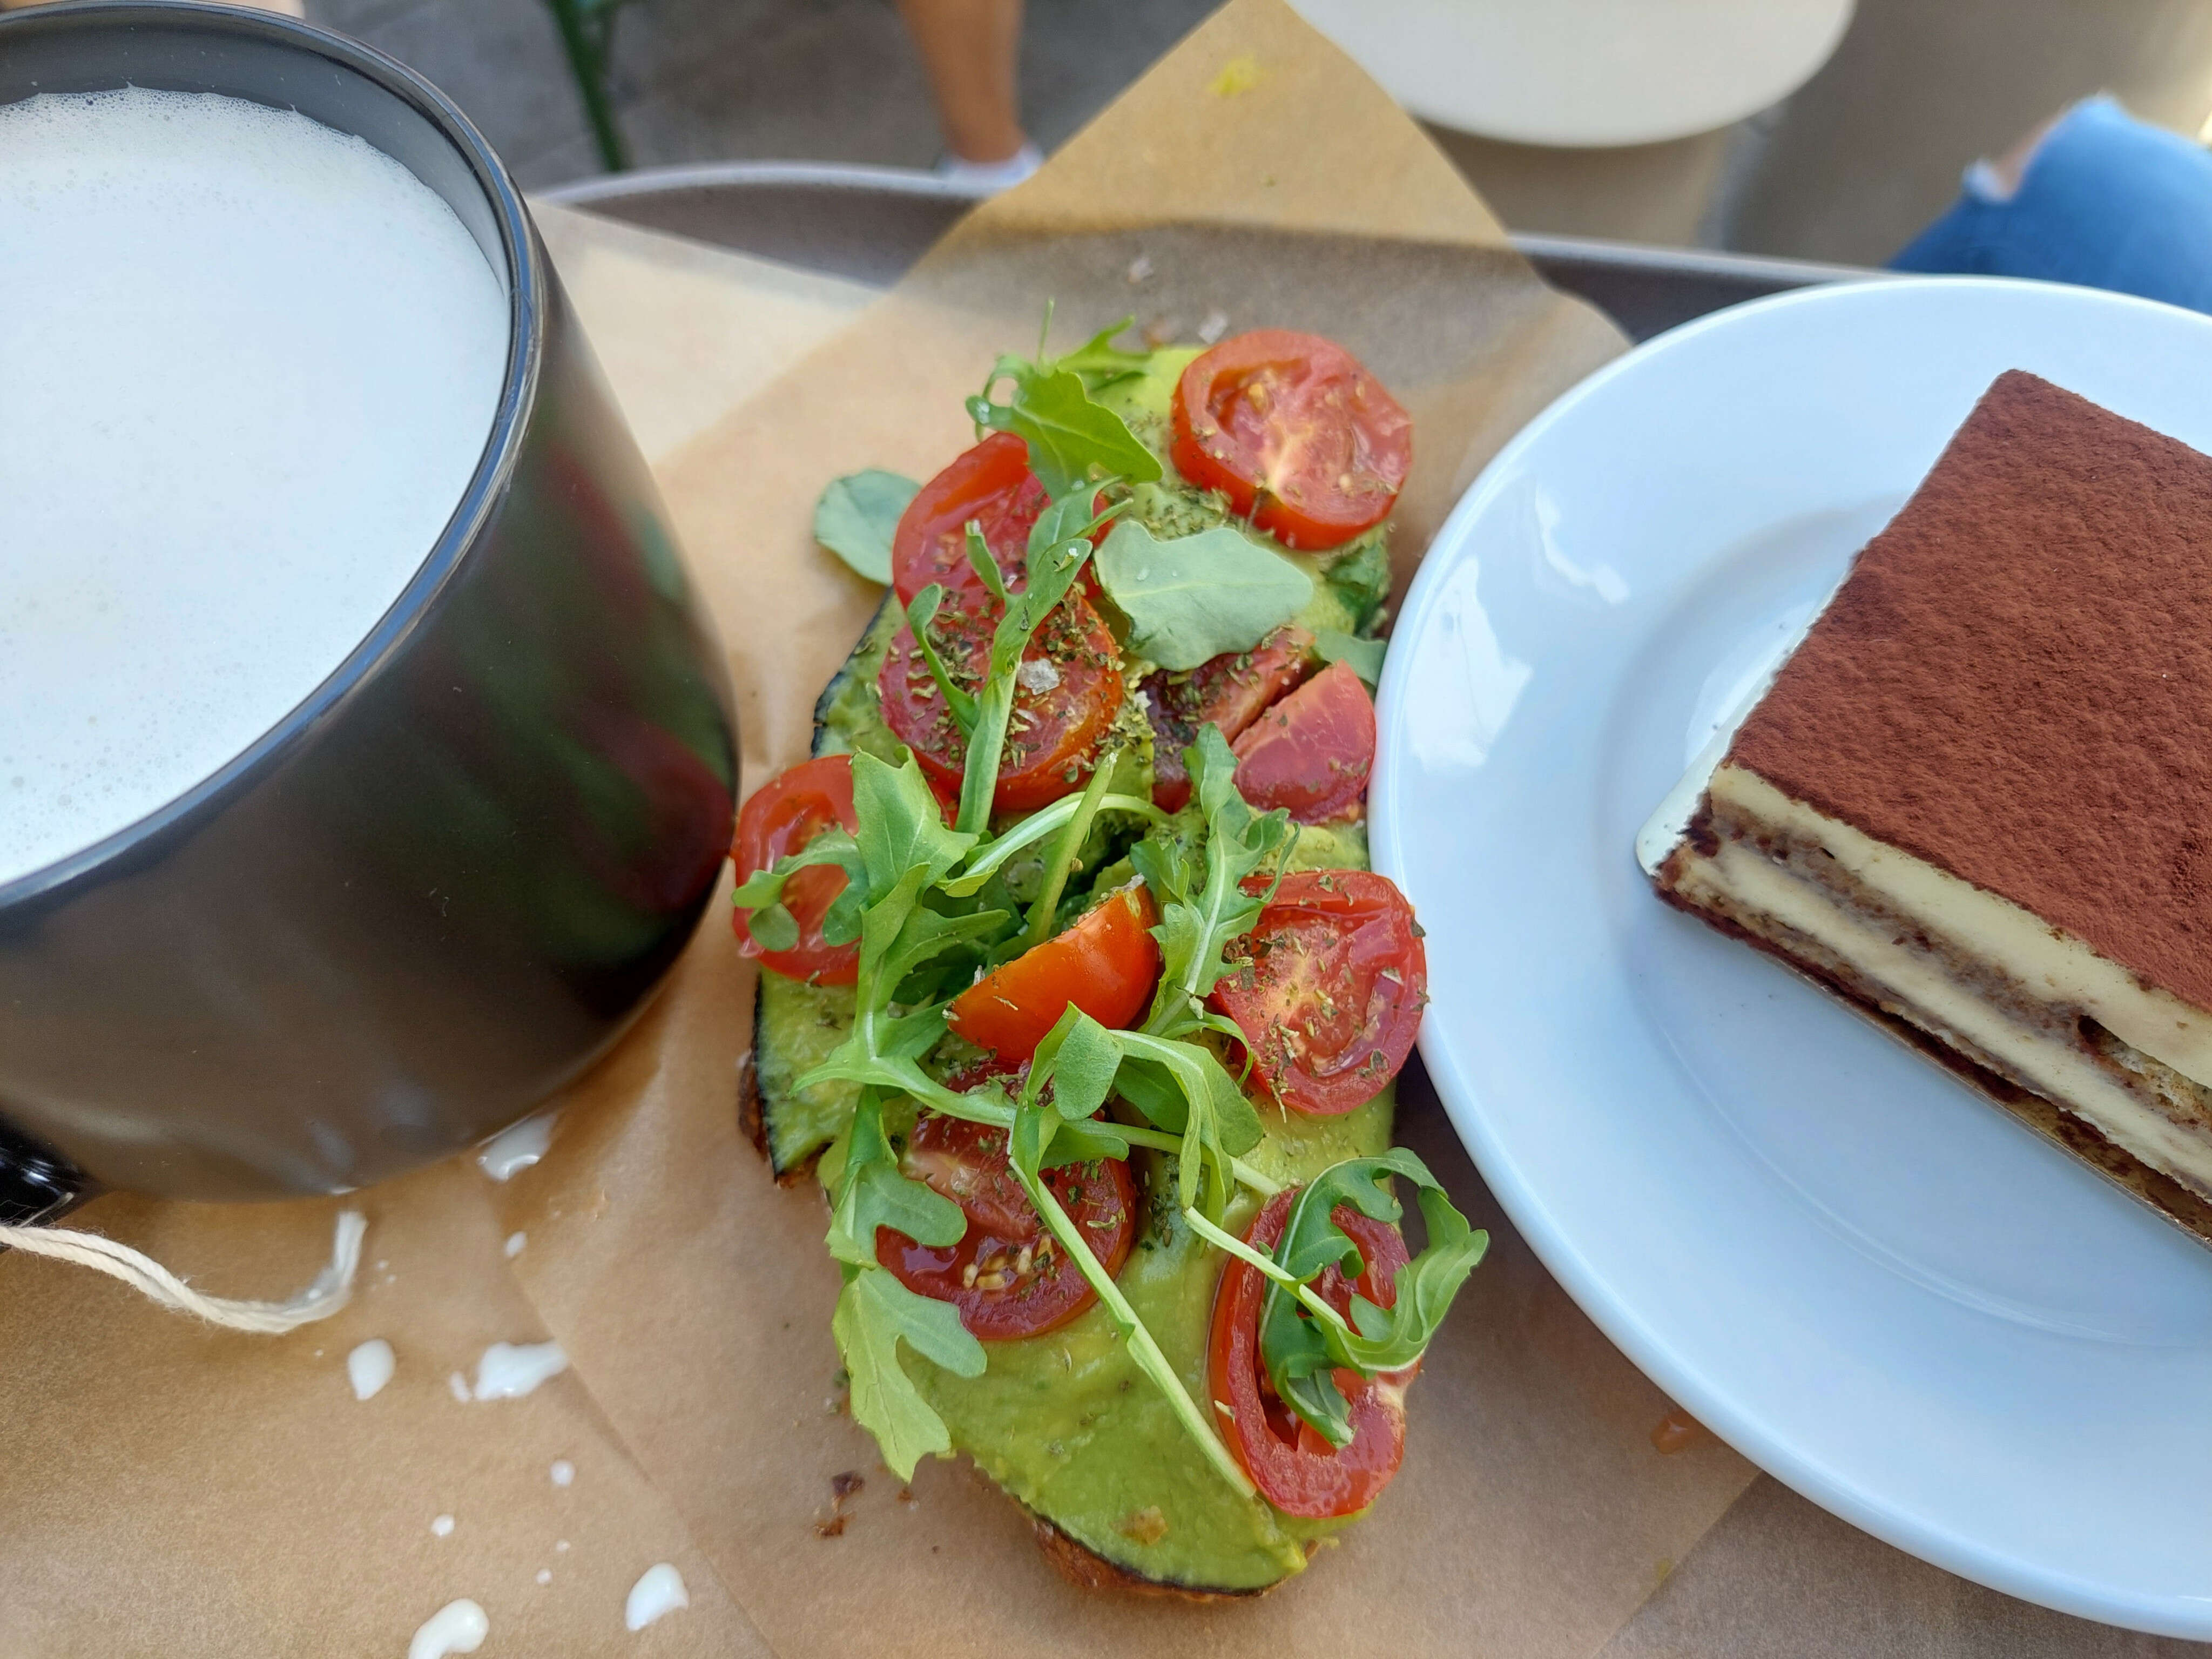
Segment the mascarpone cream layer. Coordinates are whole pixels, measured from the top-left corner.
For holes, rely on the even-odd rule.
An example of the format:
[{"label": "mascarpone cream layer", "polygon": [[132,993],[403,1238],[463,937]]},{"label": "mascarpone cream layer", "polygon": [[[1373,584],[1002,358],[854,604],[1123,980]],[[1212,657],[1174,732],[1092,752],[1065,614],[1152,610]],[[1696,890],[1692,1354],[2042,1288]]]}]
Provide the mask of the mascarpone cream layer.
[{"label": "mascarpone cream layer", "polygon": [[1962,952],[2002,966],[2033,994],[2088,1014],[2122,1041],[2204,1086],[2212,1087],[2212,1014],[2143,981],[2075,936],[2019,906],[1790,798],[1761,776],[1741,766],[1724,764],[1715,772],[1710,787],[1713,800],[1824,848],[1843,868],[1901,911],[1942,934]]},{"label": "mascarpone cream layer", "polygon": [[[1908,1015],[1941,1036],[1954,1034],[2007,1066],[2030,1086],[2080,1115],[2140,1160],[2212,1195],[2212,1139],[2162,1115],[2110,1076],[2084,1049],[2014,1019],[1951,978],[1938,963],[1841,907],[1828,892],[1778,866],[1747,843],[1727,839],[1714,855],[1686,859],[1675,886],[1686,899],[1711,907],[1723,898],[1817,941],[1869,981],[1888,988]],[[1723,767],[1712,781],[1716,799],[1826,847],[1851,873],[1963,950],[1996,962],[2054,1002],[2088,1012],[2117,1036],[2200,1082],[2212,1047],[2205,1034],[2212,1018],[2164,993],[2145,989],[2122,969],[2032,914],[1796,802],[1743,768]],[[2185,1040],[2163,1042],[2165,1052],[2135,1034],[2169,1024]]]}]

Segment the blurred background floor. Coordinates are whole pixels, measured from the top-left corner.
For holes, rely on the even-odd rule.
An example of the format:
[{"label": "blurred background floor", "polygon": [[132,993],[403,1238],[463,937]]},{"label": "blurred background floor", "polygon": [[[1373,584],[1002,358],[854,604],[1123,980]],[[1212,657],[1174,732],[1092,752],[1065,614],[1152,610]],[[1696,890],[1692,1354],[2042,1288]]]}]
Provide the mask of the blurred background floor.
[{"label": "blurred background floor", "polygon": [[[918,58],[888,0],[637,0],[617,19],[612,82],[617,114],[638,166],[717,159],[807,159],[929,167],[943,148]],[[427,75],[470,112],[526,188],[542,188],[599,172],[598,158],[550,14],[542,0],[306,0],[308,17],[388,52]],[[1021,68],[1024,112],[1034,139],[1049,153],[1213,9],[1217,0],[1030,0]]]},{"label": "blurred background floor", "polygon": [[[2138,113],[2195,137],[2212,112],[2212,0],[1863,0],[1827,66],[1784,103],[1729,128],[1662,143],[1602,150],[1542,149],[1443,132],[1439,138],[1510,228],[1880,264],[1950,202],[1966,162],[2002,149],[2068,101],[2102,89],[2117,92]],[[611,81],[617,114],[639,166],[718,159],[795,158],[929,167],[942,148],[918,60],[888,0],[635,0],[617,19]],[[304,0],[308,16],[387,51],[425,72],[471,112],[527,188],[542,188],[599,172],[598,156],[545,0]],[[1022,111],[1034,137],[1048,153],[1212,9],[1212,0],[1030,0],[1022,55]]]}]

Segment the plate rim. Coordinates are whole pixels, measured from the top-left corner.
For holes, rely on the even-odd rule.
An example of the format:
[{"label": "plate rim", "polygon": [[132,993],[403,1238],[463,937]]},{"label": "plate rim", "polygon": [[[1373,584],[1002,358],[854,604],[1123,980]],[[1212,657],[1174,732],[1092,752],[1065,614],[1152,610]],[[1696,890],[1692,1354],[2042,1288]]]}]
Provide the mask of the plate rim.
[{"label": "plate rim", "polygon": [[[1426,1070],[1455,1130],[1514,1227],[1587,1318],[1650,1380],[1758,1468],[1869,1534],[1958,1576],[2034,1604],[2108,1625],[2181,1638],[2212,1638],[2212,1597],[2131,1591],[2021,1558],[1915,1512],[1909,1504],[1886,1498],[1800,1450],[1754,1412],[1737,1409],[1613,1289],[1559,1224],[1492,1133],[1475,1090],[1456,1073],[1440,1029],[1425,1028],[1418,1042]],[[2148,299],[2055,283],[2001,276],[1886,276],[1793,289],[1714,312],[1638,344],[1565,391],[1522,428],[1481,470],[1437,527],[1400,606],[1391,637],[1427,623],[1471,529],[1528,453],[1584,404],[1607,395],[1613,384],[1717,332],[1732,332],[1784,311],[1866,306],[1915,306],[1930,293],[2036,291],[2089,311],[2148,311],[2185,319],[2212,337],[2212,316]],[[1414,653],[1392,649],[1376,691],[1378,750],[1370,807],[1371,859],[1376,871],[1405,887],[1396,796],[1401,774],[1392,738]]]}]

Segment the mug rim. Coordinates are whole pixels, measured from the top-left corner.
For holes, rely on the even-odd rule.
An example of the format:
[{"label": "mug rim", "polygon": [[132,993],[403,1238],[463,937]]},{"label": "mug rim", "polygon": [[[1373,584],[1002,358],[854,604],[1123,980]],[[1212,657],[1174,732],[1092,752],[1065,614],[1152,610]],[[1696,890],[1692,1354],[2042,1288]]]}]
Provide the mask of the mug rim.
[{"label": "mug rim", "polygon": [[458,105],[418,72],[371,46],[289,15],[199,0],[66,0],[0,14],[0,52],[13,33],[122,28],[146,25],[261,40],[335,64],[362,77],[426,121],[455,149],[482,195],[496,228],[508,295],[508,343],[501,393],[477,465],[445,525],[397,597],[359,641],[309,693],[244,750],[162,805],[95,841],[0,884],[0,917],[63,890],[196,819],[213,817],[264,770],[281,764],[408,643],[477,546],[512,478],[537,390],[543,352],[549,272],[520,190],[488,141]]}]

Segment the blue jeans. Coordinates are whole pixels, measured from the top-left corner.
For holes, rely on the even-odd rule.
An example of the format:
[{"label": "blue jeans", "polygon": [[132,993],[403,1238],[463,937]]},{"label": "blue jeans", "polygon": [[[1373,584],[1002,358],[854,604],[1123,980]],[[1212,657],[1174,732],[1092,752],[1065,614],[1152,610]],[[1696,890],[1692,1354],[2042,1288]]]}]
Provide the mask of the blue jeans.
[{"label": "blue jeans", "polygon": [[1890,261],[1896,270],[2032,277],[2115,290],[2212,313],[2212,153],[2196,142],[2134,118],[2110,97],[2100,96],[2074,105],[2044,137],[2008,201],[1984,163],[1969,169],[1960,200]]}]

